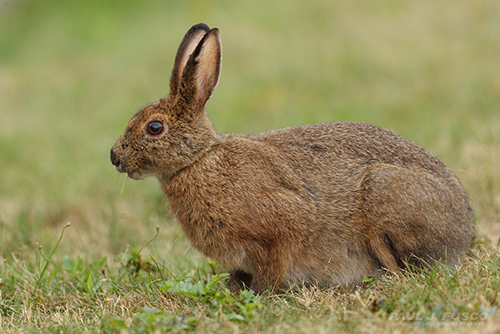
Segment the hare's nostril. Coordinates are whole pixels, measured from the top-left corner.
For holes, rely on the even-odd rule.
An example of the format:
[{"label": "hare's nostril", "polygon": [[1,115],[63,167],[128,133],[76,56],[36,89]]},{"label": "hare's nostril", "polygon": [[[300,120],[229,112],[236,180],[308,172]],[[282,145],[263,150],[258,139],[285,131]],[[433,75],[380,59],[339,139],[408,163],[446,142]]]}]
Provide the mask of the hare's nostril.
[{"label": "hare's nostril", "polygon": [[120,164],[120,160],[116,155],[113,149],[111,149],[110,154],[111,163],[116,167],[118,167]]}]

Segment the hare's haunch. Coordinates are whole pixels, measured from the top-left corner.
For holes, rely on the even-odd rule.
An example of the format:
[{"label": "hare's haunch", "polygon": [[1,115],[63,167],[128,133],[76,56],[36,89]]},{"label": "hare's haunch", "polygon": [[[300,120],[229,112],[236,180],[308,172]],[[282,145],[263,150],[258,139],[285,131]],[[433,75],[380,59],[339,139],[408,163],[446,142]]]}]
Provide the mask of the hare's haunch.
[{"label": "hare's haunch", "polygon": [[335,122],[292,127],[255,136],[215,134],[204,107],[218,83],[221,65],[221,44],[218,30],[199,23],[188,31],[178,49],[170,82],[170,95],[156,103],[145,106],[131,120],[111,151],[111,160],[116,169],[135,179],[156,176],[174,214],[193,246],[206,255],[226,265],[231,270],[230,281],[231,289],[236,292],[245,287],[261,292],[300,283],[349,287],[357,284],[365,276],[396,270],[408,264],[420,265],[424,262],[456,264],[471,244],[473,237],[472,212],[463,188],[453,173],[435,156],[393,132],[363,123]]}]

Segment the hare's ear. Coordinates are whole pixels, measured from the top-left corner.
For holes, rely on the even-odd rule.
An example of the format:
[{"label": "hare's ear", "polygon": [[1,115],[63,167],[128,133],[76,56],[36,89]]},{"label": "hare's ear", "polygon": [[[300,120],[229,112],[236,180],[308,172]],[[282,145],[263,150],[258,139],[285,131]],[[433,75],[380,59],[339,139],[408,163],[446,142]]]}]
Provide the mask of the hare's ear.
[{"label": "hare's ear", "polygon": [[179,94],[181,99],[190,107],[199,110],[204,108],[205,104],[211,95],[218,83],[221,69],[222,51],[220,36],[218,28],[214,28],[207,32],[203,37],[189,58],[183,71],[179,87]]},{"label": "hare's ear", "polygon": [[170,95],[175,96],[179,90],[179,86],[182,74],[190,55],[191,55],[196,48],[203,37],[210,29],[205,23],[200,23],[190,28],[182,40],[177,52],[171,77],[170,82]]}]

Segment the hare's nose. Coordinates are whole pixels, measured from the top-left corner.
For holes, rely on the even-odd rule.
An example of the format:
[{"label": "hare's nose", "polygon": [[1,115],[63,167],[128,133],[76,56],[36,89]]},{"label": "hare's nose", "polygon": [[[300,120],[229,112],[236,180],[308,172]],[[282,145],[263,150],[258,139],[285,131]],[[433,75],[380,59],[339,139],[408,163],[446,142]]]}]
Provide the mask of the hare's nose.
[{"label": "hare's nose", "polygon": [[112,164],[116,167],[118,167],[120,164],[120,160],[115,153],[113,149],[111,149],[110,154],[110,159]]}]

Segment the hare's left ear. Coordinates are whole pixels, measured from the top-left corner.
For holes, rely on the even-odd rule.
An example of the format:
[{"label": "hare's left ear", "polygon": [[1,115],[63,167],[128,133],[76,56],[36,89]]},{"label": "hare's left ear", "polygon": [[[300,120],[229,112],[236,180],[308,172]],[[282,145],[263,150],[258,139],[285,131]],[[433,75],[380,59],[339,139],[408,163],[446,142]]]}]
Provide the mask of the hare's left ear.
[{"label": "hare's left ear", "polygon": [[184,69],[180,80],[179,89],[179,98],[183,100],[190,109],[203,110],[206,103],[211,96],[218,83],[221,69],[222,53],[221,42],[218,28],[214,28],[205,34],[189,58]]},{"label": "hare's left ear", "polygon": [[208,26],[202,22],[191,27],[185,35],[178,48],[170,81],[170,95],[175,96],[179,90],[179,86],[182,74],[188,60],[190,56],[198,45],[201,40],[206,33],[210,30]]}]

